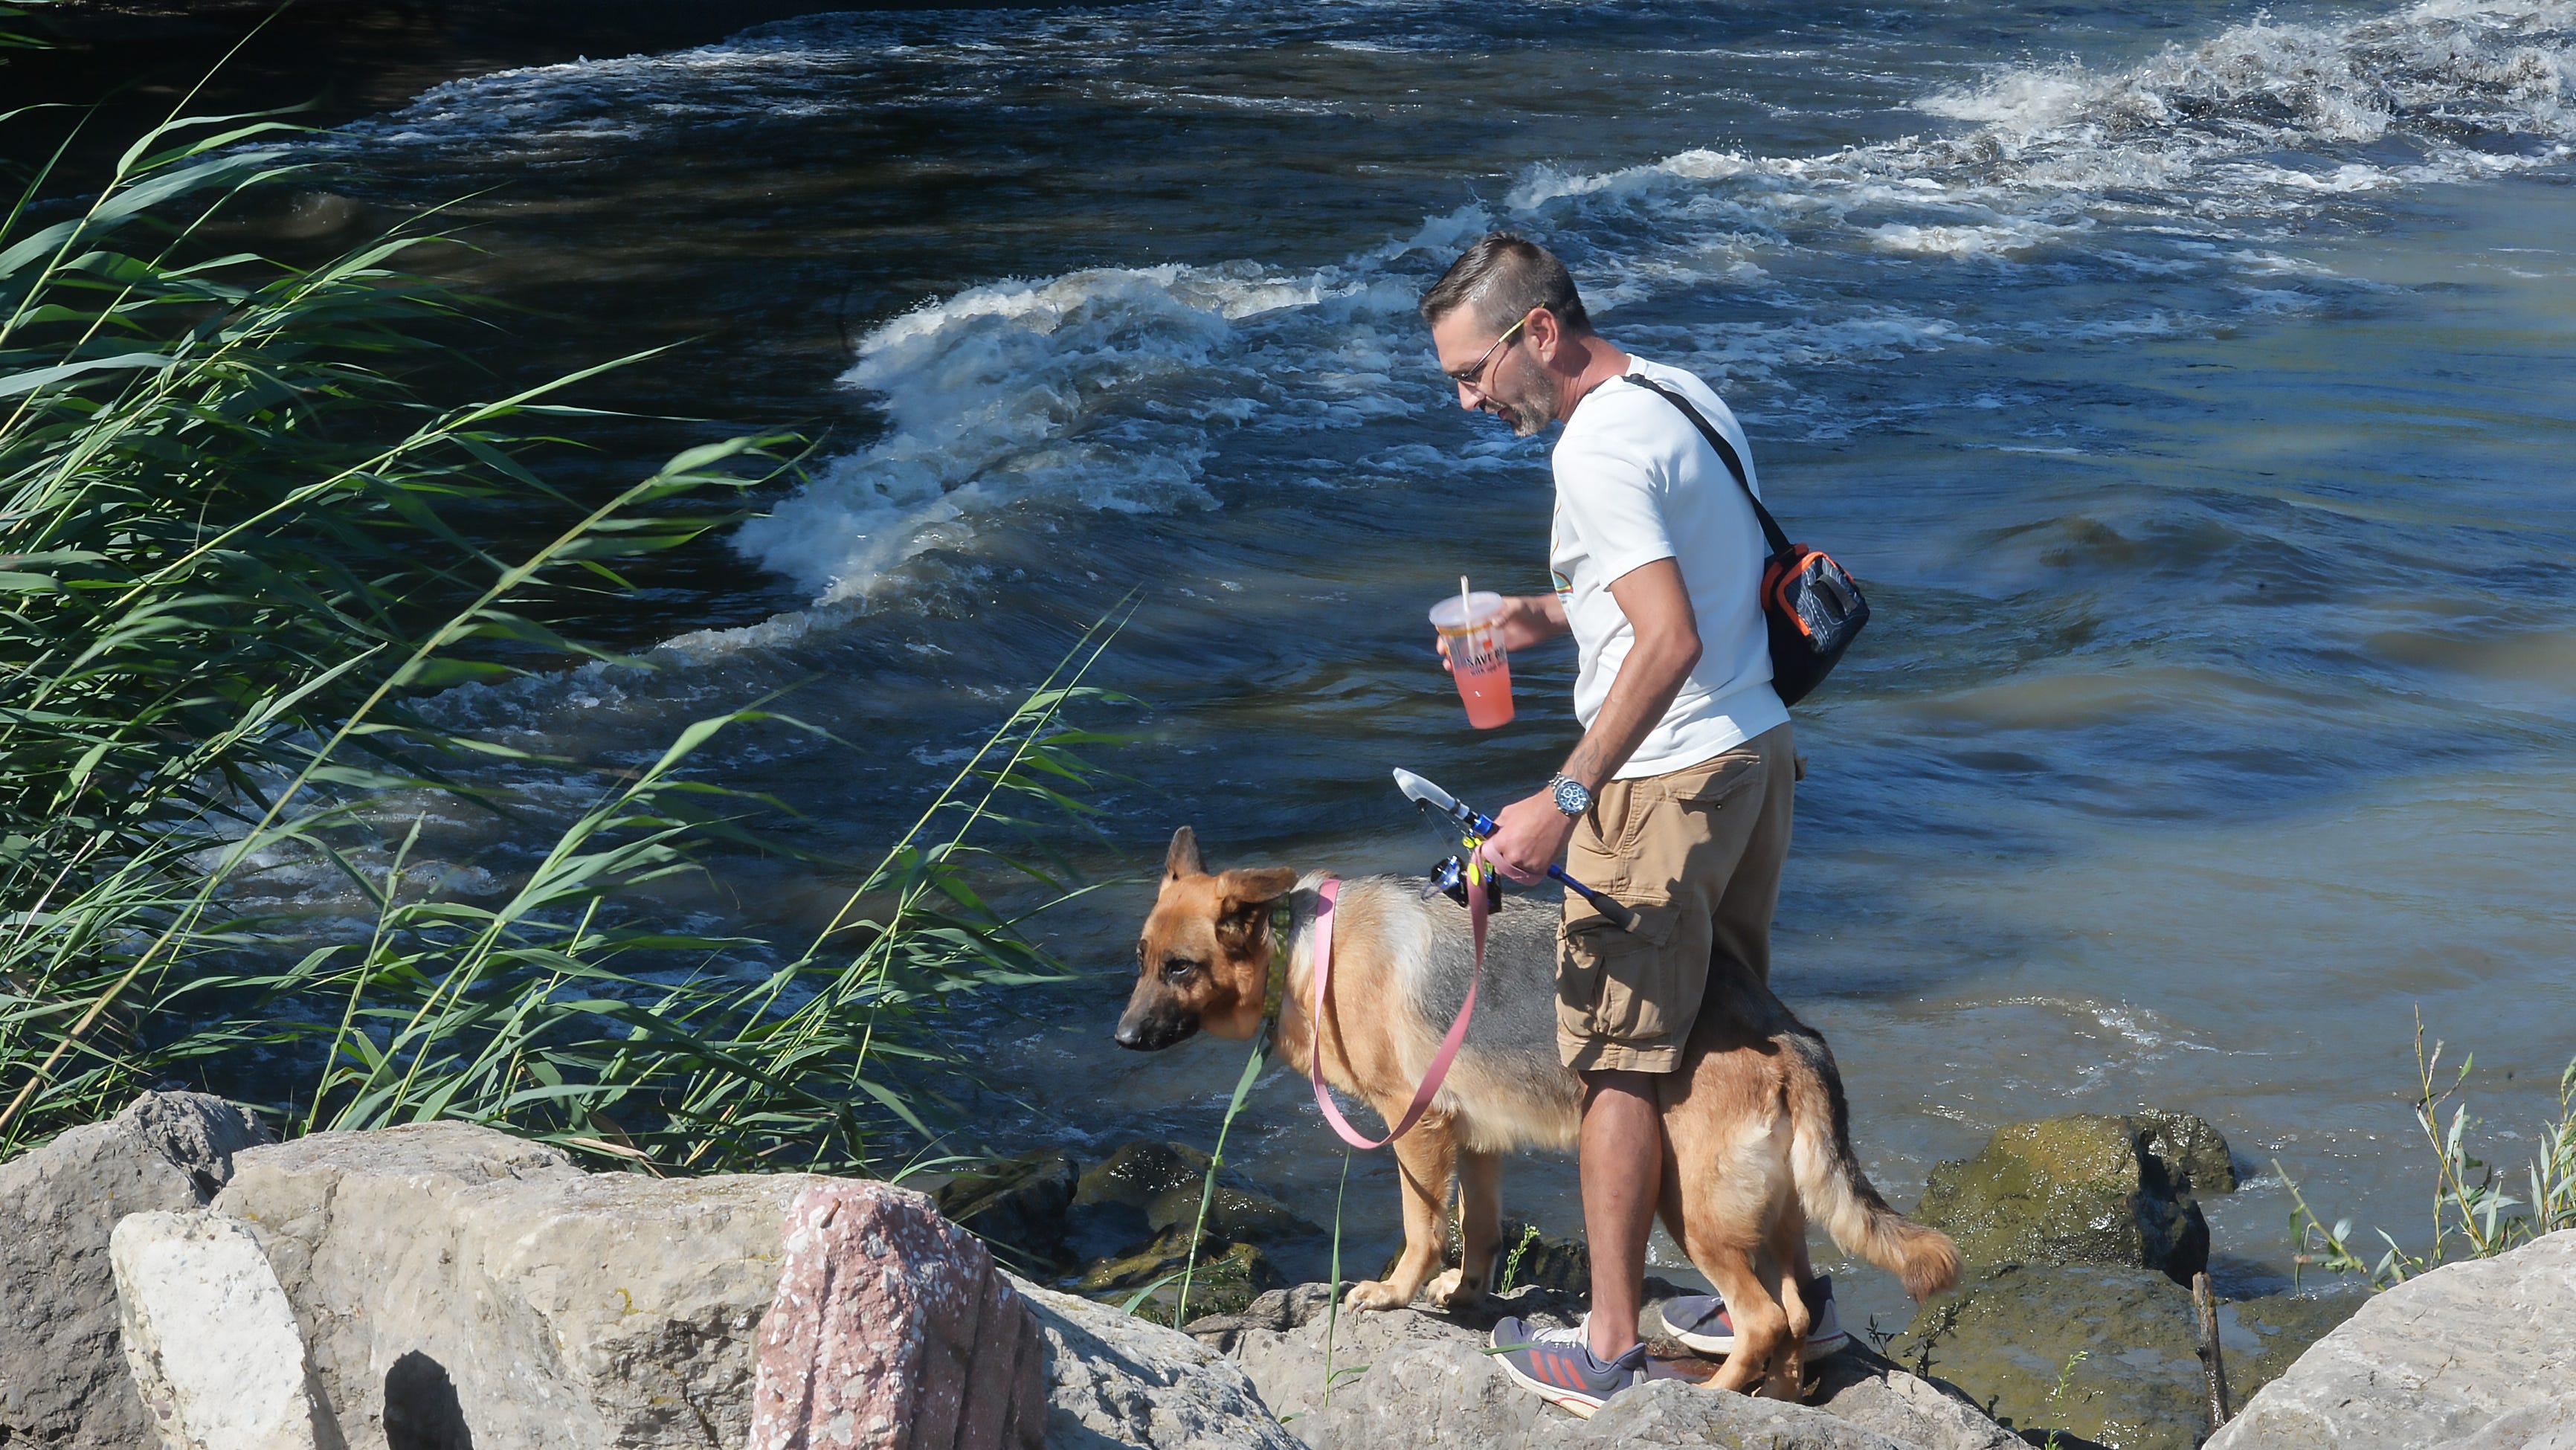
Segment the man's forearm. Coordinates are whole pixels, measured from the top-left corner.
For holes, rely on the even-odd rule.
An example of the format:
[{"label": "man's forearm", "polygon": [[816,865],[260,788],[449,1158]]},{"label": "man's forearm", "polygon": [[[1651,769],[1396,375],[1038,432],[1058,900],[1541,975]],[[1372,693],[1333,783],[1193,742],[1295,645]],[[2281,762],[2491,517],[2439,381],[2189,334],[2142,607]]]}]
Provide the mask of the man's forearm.
[{"label": "man's forearm", "polygon": [[1686,638],[1639,642],[1622,663],[1603,706],[1562,767],[1562,773],[1594,793],[1621,768],[1662,719],[1700,656],[1700,645],[1695,635]]}]

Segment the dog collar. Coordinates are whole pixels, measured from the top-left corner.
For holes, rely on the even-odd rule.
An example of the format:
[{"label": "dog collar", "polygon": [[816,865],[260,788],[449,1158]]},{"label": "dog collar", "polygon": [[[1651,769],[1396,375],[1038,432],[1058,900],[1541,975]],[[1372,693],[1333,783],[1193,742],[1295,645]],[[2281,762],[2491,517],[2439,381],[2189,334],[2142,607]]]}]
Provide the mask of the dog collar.
[{"label": "dog collar", "polygon": [[1274,1038],[1281,1013],[1287,984],[1290,933],[1293,923],[1293,907],[1288,897],[1282,897],[1273,909],[1271,917],[1271,950],[1265,989],[1264,1016],[1265,1038]]}]

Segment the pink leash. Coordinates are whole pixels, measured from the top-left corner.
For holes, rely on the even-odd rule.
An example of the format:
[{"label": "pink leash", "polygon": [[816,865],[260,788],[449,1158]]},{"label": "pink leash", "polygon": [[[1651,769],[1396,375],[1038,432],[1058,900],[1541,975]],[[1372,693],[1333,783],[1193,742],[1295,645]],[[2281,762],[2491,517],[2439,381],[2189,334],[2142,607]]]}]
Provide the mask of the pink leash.
[{"label": "pink leash", "polygon": [[1463,1044],[1474,1009],[1484,959],[1490,902],[1480,869],[1481,849],[1470,857],[1467,882],[1475,957],[1469,992],[1408,1109],[1384,1139],[1371,1140],[1358,1133],[1338,1110],[1326,1085],[1322,1069],[1324,1007],[1330,978],[1334,918],[1340,881],[1329,879],[1319,885],[1321,905],[1313,924],[1314,1007],[1310,1015],[1313,1040],[1310,1061],[1310,1076],[1318,1105],[1331,1127],[1346,1143],[1363,1150],[1379,1148],[1404,1135],[1416,1125],[1438,1093]]}]

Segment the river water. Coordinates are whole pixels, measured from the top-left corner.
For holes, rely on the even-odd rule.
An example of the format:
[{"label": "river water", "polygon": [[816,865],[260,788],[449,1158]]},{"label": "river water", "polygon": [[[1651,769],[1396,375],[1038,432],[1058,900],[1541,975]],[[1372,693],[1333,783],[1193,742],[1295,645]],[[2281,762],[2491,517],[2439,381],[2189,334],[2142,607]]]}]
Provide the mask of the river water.
[{"label": "river water", "polygon": [[[603,427],[601,469],[629,473],[716,426],[790,419],[830,431],[813,480],[656,588],[617,628],[663,662],[459,694],[450,708],[551,751],[603,759],[655,750],[684,722],[795,685],[790,708],[866,748],[754,735],[707,758],[711,775],[797,803],[814,845],[865,856],[1089,621],[1135,587],[1145,601],[1097,679],[1144,702],[1086,718],[1137,734],[1100,801],[1135,870],[1190,821],[1217,862],[1419,871],[1441,850],[1386,783],[1402,764],[1493,804],[1539,783],[1573,738],[1565,654],[1516,659],[1520,720],[1472,735],[1419,621],[1462,571],[1505,591],[1544,588],[1547,448],[1450,407],[1411,302],[1468,239],[1509,225],[1567,256],[1605,332],[1635,352],[1700,370],[1745,419],[1774,509],[1866,580],[1877,620],[1797,726],[1810,765],[1778,927],[1777,987],[1836,1046],[1869,1170],[1899,1203],[2003,1120],[2152,1103],[2206,1115],[2258,1177],[2211,1211],[2227,1276],[2250,1287],[2287,1266],[2285,1168],[2320,1209],[2423,1241],[2429,1169],[2409,1144],[2413,1022],[2477,1055],[2470,1099],[2513,1164],[2576,1044],[2571,932],[2576,556],[2576,3],[2442,0],[2405,7],[2067,3],[1158,3],[1114,8],[809,16],[693,50],[470,77],[335,134],[369,199],[409,207],[463,195],[482,250],[450,270],[534,314],[482,350],[506,377],[695,338],[611,386],[611,402],[717,421]],[[1144,888],[1105,891],[1046,929],[1095,980],[977,1021],[982,1127],[1003,1143],[1212,1137],[1242,1048],[1203,1040],[1148,1059],[1109,1046]],[[1341,1160],[1298,1081],[1273,1074],[1228,1153],[1252,1177],[1327,1222]],[[703,907],[726,928],[793,938],[845,880],[746,865]],[[1573,1230],[1572,1165],[1535,1156],[1507,1173],[1507,1207]],[[1392,1169],[1365,1157],[1352,1172],[1353,1239],[1395,1241]],[[1900,1319],[1893,1286],[1859,1274],[1849,1304]]]}]

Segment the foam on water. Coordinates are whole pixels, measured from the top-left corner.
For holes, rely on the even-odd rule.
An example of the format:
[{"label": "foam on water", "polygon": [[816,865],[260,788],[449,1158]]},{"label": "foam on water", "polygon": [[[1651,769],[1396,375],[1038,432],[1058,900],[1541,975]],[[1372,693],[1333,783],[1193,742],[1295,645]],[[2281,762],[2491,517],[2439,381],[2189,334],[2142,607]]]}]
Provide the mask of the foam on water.
[{"label": "foam on water", "polygon": [[[1211,505],[1203,467],[1228,430],[1338,428],[1437,398],[1408,303],[1438,261],[1485,227],[1502,222],[1583,253],[1600,312],[1717,282],[1760,283],[1765,256],[1800,248],[1975,263],[2009,261],[2110,225],[2134,230],[2110,264],[2148,275],[2235,266],[2250,277],[2282,274],[2278,257],[2243,246],[2212,256],[2206,241],[2250,236],[2325,199],[2525,168],[2563,158],[2576,137],[2576,5],[2567,0],[2431,0],[2391,14],[2318,26],[2255,21],[2117,74],[2070,65],[2001,67],[1977,86],[1924,97],[1922,113],[1975,124],[1963,134],[1896,141],[1817,157],[1756,157],[1703,148],[1596,174],[1532,167],[1493,212],[1474,206],[1428,220],[1418,234],[1312,275],[1278,276],[1255,264],[1104,271],[972,288],[870,333],[843,381],[881,399],[888,431],[738,536],[746,554],[801,581],[826,603],[865,597],[907,559],[930,547],[965,547],[996,513],[1041,503],[1148,512]],[[1735,380],[1979,341],[1972,330],[1817,297],[1802,298],[1808,321],[1693,330],[1693,361]],[[2173,330],[2185,322],[2162,311],[2069,321],[2057,335],[2105,339]],[[2296,294],[2251,286],[2238,292],[2253,312],[2305,305]],[[2205,239],[2196,246],[2158,237],[2175,226]]]},{"label": "foam on water", "polygon": [[[1048,510],[1163,512],[1217,505],[1209,464],[1238,433],[1320,435],[1435,406],[1442,395],[1411,302],[1439,265],[1481,230],[1506,224],[1578,256],[1596,312],[1617,313],[1640,347],[1766,392],[1767,407],[1829,437],[1855,423],[1797,396],[1797,379],[1916,352],[2032,335],[1954,304],[1986,274],[2042,263],[2126,279],[2201,279],[2189,306],[2150,296],[2051,321],[2052,339],[2114,339],[2192,327],[2195,307],[2279,312],[2308,304],[2266,239],[2321,207],[2433,182],[2472,180],[2564,159],[2576,141],[2576,0],[2427,0],[2389,12],[2296,24],[2261,18],[2121,70],[2006,64],[1913,104],[1953,130],[1799,157],[1699,148],[1601,172],[1531,166],[1500,200],[1429,216],[1415,233],[1310,272],[1261,264],[1105,268],[977,286],[931,302],[866,334],[843,380],[882,408],[884,431],[736,536],[744,555],[799,582],[823,609],[762,625],[742,638],[776,642],[876,599],[925,550],[973,551],[980,534]],[[931,39],[883,18],[823,17],[767,28],[702,50],[505,72],[437,88],[400,114],[346,130],[335,144],[572,155],[655,126],[721,127],[754,115],[847,113],[886,103],[884,88],[849,84],[853,72],[893,64],[950,99],[989,99],[1011,84],[1134,87],[1132,60],[1188,32],[1189,15],[1146,8],[997,21],[949,17]],[[1337,14],[1320,45],[1353,55],[1436,46],[1443,18],[1423,0],[1377,0]],[[1813,282],[1815,262],[1952,270],[1937,319],[1903,289]],[[1707,299],[1712,291],[1768,303],[1757,316],[1729,306],[1723,323],[1642,316],[1640,301]],[[1312,482],[1317,472],[1229,473],[1230,487]],[[1288,24],[1289,8],[1253,4],[1228,25]]]}]

